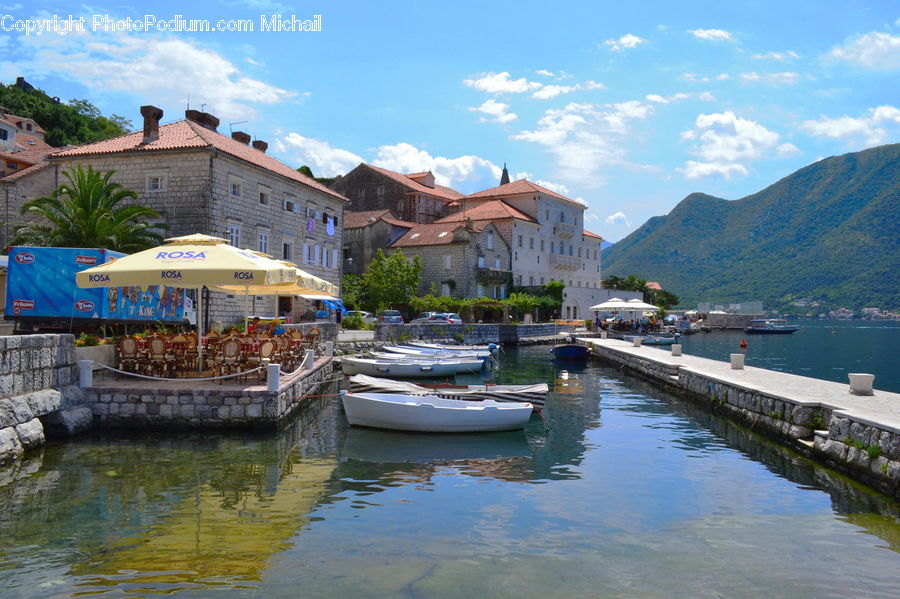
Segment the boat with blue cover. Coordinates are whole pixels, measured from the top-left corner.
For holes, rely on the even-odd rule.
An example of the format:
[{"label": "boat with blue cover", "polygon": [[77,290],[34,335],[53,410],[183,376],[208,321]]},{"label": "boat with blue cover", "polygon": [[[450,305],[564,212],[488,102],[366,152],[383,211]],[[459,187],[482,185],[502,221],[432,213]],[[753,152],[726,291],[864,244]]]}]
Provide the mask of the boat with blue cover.
[{"label": "boat with blue cover", "polygon": [[756,319],[750,321],[744,329],[746,333],[753,334],[788,334],[796,332],[800,327],[797,325],[790,325],[783,319]]}]

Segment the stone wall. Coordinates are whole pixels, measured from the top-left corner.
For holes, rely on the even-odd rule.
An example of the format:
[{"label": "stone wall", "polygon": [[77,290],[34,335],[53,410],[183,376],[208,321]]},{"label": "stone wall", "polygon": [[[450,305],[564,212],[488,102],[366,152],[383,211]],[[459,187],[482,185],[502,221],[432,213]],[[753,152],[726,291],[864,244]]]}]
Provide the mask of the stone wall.
[{"label": "stone wall", "polygon": [[0,220],[4,221],[0,231],[1,247],[6,247],[13,236],[13,229],[15,225],[24,223],[28,217],[21,215],[21,207],[26,202],[50,194],[57,184],[55,169],[51,167],[31,167],[28,171],[6,178],[0,179],[0,199],[3,203],[3,211],[0,215]]},{"label": "stone wall", "polygon": [[449,340],[469,344],[499,343],[508,344],[516,344],[528,339],[551,338],[561,332],[574,331],[574,325],[558,325],[553,323],[527,324],[391,324],[378,323],[375,327],[375,341],[441,340]]},{"label": "stone wall", "polygon": [[592,345],[592,355],[661,384],[672,392],[690,397],[714,411],[719,412],[777,439],[806,454],[818,457],[830,465],[900,500],[900,431],[874,422],[864,422],[825,403],[798,400],[719,380],[670,363],[663,358],[669,354],[662,352],[637,356],[607,346]]},{"label": "stone wall", "polygon": [[0,336],[0,462],[21,458],[25,451],[42,445],[45,441],[45,427],[71,433],[90,426],[90,420],[78,406],[81,396],[80,390],[75,386],[74,339],[73,335]]}]

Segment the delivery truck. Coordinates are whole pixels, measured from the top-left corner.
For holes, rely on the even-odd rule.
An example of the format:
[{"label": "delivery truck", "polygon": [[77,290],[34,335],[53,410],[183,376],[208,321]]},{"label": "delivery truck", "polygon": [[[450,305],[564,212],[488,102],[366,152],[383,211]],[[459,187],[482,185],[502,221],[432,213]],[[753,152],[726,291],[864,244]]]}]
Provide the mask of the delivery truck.
[{"label": "delivery truck", "polygon": [[75,273],[127,255],[107,249],[87,248],[56,248],[11,246],[8,250],[6,297],[4,319],[14,321],[16,332],[95,332],[103,325],[189,324],[192,304],[185,289],[163,285],[83,289],[76,286]]}]

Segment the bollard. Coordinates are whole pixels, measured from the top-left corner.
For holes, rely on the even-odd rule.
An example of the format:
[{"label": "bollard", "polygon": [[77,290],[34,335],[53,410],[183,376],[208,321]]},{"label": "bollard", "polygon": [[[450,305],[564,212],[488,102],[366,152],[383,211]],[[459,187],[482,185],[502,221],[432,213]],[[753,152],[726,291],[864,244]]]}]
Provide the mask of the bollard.
[{"label": "bollard", "polygon": [[332,341],[326,341],[325,344],[325,353],[326,357],[333,357],[334,353],[334,342]]},{"label": "bollard", "polygon": [[93,375],[93,360],[78,360],[79,374],[79,386],[83,388],[93,387],[92,379]]},{"label": "bollard", "polygon": [[314,365],[315,359],[315,352],[311,349],[307,349],[305,353],[303,364],[303,368],[307,370],[312,370]]},{"label": "bollard", "polygon": [[854,395],[866,396],[870,396],[874,395],[873,385],[875,376],[876,375],[863,373],[848,373],[848,377],[850,382],[850,388],[849,392]]},{"label": "bollard", "polygon": [[642,340],[640,337],[636,337],[632,339],[633,343],[633,346],[636,347],[641,347]]},{"label": "bollard", "polygon": [[674,356],[681,356],[682,354],[682,345],[680,344],[673,344],[671,347],[671,355]]},{"label": "bollard", "polygon": [[607,339],[608,337],[608,332],[604,330],[602,332],[601,330],[600,337],[602,339]]},{"label": "bollard", "polygon": [[730,354],[731,364],[731,369],[740,370],[744,368],[745,354],[740,353],[738,354]]},{"label": "bollard", "polygon": [[270,363],[266,365],[267,375],[267,391],[271,393],[277,393],[280,387],[280,371],[281,365]]}]

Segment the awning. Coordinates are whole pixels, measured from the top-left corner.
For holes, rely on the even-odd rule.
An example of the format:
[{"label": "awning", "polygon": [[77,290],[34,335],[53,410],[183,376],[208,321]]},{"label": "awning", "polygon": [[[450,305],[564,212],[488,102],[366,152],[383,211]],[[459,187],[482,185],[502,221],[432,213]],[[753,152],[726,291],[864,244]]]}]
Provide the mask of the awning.
[{"label": "awning", "polygon": [[305,299],[312,300],[331,301],[333,302],[340,301],[339,298],[327,295],[313,294],[299,294],[299,296]]}]

